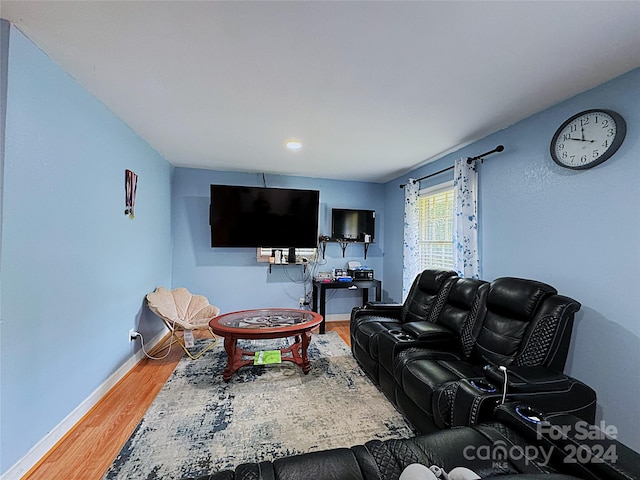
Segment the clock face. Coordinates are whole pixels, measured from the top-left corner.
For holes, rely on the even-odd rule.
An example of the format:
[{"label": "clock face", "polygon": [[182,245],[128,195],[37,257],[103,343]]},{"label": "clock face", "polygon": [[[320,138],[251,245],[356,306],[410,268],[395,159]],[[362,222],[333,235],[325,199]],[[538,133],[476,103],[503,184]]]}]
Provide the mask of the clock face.
[{"label": "clock face", "polygon": [[556,132],[551,143],[551,155],[554,161],[560,166],[572,169],[587,169],[602,163],[613,155],[621,145],[626,133],[626,126],[623,118],[615,112],[607,110],[588,110],[573,116],[563,123]]}]

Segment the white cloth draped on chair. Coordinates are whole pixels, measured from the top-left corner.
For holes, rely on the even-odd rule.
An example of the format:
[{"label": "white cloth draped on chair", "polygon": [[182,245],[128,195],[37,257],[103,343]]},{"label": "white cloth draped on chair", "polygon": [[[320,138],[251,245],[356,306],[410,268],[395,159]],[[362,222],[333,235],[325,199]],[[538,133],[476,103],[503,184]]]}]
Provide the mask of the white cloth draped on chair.
[{"label": "white cloth draped on chair", "polygon": [[468,164],[466,159],[462,158],[455,161],[454,172],[454,203],[453,226],[453,238],[454,268],[460,277],[480,279],[480,265],[478,249],[478,216],[477,183],[478,175],[475,162]]},{"label": "white cloth draped on chair", "polygon": [[406,298],[413,282],[420,272],[419,231],[419,207],[418,203],[419,187],[419,182],[410,178],[404,187],[404,229],[403,252],[403,289],[402,293],[403,303]]}]

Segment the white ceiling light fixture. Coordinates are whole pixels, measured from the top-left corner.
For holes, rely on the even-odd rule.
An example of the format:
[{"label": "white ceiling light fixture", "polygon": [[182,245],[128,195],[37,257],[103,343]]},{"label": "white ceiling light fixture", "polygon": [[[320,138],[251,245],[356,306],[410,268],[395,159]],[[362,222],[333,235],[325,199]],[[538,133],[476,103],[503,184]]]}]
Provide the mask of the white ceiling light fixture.
[{"label": "white ceiling light fixture", "polygon": [[302,148],[302,144],[300,140],[292,139],[286,141],[286,146],[289,150],[296,151],[301,149]]}]

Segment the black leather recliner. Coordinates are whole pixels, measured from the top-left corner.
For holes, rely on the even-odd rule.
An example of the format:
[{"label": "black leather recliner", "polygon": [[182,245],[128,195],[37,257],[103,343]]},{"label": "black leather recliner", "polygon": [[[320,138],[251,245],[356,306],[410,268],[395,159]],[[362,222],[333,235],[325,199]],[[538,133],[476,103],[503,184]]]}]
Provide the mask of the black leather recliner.
[{"label": "black leather recliner", "polygon": [[490,416],[497,404],[501,402],[504,391],[504,372],[498,367],[503,367],[507,372],[507,399],[523,400],[547,412],[571,411],[587,421],[593,422],[595,417],[595,392],[584,384],[563,374],[571,333],[574,315],[581,305],[574,300],[560,295],[549,285],[531,280],[505,277],[491,283],[486,299],[486,311],[476,319],[475,338],[457,349],[443,350],[412,348],[401,351],[394,359],[393,376],[396,382],[395,398],[397,407],[420,432],[426,432],[457,425],[475,424]]},{"label": "black leather recliner", "polygon": [[379,370],[378,375],[379,387],[393,403],[397,403],[395,396],[396,382],[393,374],[396,359],[400,351],[412,348],[466,352],[471,352],[474,340],[478,334],[477,329],[481,326],[485,311],[486,297],[489,287],[489,283],[481,280],[464,278],[454,278],[449,290],[442,308],[438,308],[439,314],[433,321],[421,322],[411,322],[403,324],[399,328],[380,333],[378,337],[378,350]]},{"label": "black leather recliner", "polygon": [[590,435],[585,435],[585,427],[578,418],[569,414],[547,415],[532,411],[528,406],[510,402],[497,408],[494,420],[480,425],[444,430],[412,438],[382,441],[373,440],[361,445],[302,454],[258,463],[248,463],[237,466],[234,470],[227,470],[198,477],[199,480],[398,480],[403,470],[412,463],[419,463],[426,466],[437,465],[447,472],[456,467],[466,467],[477,473],[482,479],[513,480],[640,480],[640,455],[616,440],[605,436],[593,425],[588,426]]},{"label": "black leather recliner", "polygon": [[376,384],[378,381],[378,335],[382,332],[399,328],[402,324],[417,322],[427,322],[437,317],[446,299],[449,290],[457,278],[457,274],[450,270],[425,270],[415,278],[404,304],[369,304],[362,308],[353,309],[350,321],[350,336],[352,353],[362,367]]}]

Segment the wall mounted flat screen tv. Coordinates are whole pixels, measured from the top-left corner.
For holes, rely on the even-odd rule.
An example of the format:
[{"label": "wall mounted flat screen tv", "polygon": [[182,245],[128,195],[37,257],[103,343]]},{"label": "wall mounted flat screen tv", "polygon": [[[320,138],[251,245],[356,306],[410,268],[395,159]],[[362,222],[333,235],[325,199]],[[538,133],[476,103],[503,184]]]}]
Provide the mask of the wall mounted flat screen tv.
[{"label": "wall mounted flat screen tv", "polygon": [[366,241],[373,242],[375,231],[375,210],[341,209],[334,208],[332,211],[332,232],[331,237],[335,239],[343,239],[355,241]]},{"label": "wall mounted flat screen tv", "polygon": [[210,207],[211,247],[233,247],[316,248],[318,243],[319,191],[294,189],[251,187],[212,184]]}]

